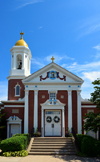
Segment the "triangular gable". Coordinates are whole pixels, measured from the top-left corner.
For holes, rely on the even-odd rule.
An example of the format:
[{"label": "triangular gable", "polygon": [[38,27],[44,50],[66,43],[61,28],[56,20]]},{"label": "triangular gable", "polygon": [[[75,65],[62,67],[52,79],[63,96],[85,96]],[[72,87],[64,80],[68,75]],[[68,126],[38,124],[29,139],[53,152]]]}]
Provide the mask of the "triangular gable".
[{"label": "triangular gable", "polygon": [[[56,82],[58,83],[62,82],[69,83],[81,83],[82,85],[83,81],[83,80],[77,76],[65,69],[58,65],[54,63],[51,63],[49,64],[36,72],[32,74],[24,79],[23,80],[22,82],[25,84],[26,82],[26,84],[29,83],[50,83],[48,82],[52,83],[56,83]],[[51,75],[51,72],[54,72],[55,78],[52,79],[50,75]]]}]

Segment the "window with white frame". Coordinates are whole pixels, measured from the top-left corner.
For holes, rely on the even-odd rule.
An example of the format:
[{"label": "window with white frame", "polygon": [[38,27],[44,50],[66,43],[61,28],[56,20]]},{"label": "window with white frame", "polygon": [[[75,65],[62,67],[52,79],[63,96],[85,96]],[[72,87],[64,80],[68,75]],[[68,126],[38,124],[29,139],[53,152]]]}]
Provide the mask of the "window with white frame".
[{"label": "window with white frame", "polygon": [[15,96],[20,96],[20,85],[17,84],[15,87]]},{"label": "window with white frame", "polygon": [[49,98],[50,104],[56,104],[56,93],[49,93]]}]

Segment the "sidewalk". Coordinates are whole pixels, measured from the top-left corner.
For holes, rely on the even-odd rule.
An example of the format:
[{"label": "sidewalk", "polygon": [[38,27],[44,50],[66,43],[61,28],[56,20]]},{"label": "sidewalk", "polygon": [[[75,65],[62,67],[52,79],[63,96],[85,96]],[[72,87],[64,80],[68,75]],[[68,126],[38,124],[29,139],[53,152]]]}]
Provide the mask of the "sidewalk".
[{"label": "sidewalk", "polygon": [[63,161],[68,162],[100,162],[100,158],[89,158],[76,156],[72,155],[73,156],[66,155],[68,156],[64,155],[66,156],[57,155],[53,156],[54,155],[48,156],[42,156],[38,155],[40,156],[33,155],[29,155],[25,157],[6,157],[0,156],[0,162],[65,162]]}]

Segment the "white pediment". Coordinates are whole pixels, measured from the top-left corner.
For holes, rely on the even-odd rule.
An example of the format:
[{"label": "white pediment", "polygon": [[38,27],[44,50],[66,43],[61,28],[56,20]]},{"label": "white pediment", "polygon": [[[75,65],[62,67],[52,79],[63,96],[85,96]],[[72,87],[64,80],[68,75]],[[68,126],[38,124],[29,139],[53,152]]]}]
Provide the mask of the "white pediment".
[{"label": "white pediment", "polygon": [[7,120],[8,122],[13,123],[18,123],[19,121],[19,124],[22,120],[18,117],[14,115],[15,116],[10,116]]},{"label": "white pediment", "polygon": [[[82,84],[83,82],[83,80],[77,76],[70,72],[58,65],[54,63],[50,63],[50,64],[46,66],[38,71],[34,73],[28,77],[25,78],[25,80],[24,78],[22,82],[25,84],[26,82],[26,84],[30,83],[28,84],[35,83],[78,83]],[[50,72],[53,72],[51,71],[56,72],[56,77],[53,79],[50,78]]]},{"label": "white pediment", "polygon": [[64,106],[66,105],[62,103],[58,100],[55,101],[57,102],[52,102],[54,101],[50,102],[48,99],[45,103],[39,105],[44,106]]}]

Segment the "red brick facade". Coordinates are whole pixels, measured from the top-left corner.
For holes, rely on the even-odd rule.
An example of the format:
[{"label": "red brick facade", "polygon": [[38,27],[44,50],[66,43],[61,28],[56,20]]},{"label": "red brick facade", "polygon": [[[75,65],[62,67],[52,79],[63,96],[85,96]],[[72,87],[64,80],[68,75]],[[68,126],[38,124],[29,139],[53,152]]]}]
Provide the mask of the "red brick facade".
[{"label": "red brick facade", "polygon": [[[9,80],[8,87],[8,100],[18,100],[18,98],[24,98],[25,93],[24,90],[24,86],[21,80],[22,79],[11,79],[13,80]],[[22,103],[13,103],[13,101],[11,102],[4,103],[4,105],[20,105],[22,106],[23,104],[23,107],[5,107],[4,111],[7,112],[6,117],[9,118],[11,116],[18,116],[21,120],[22,118],[22,133],[24,133],[24,102]],[[30,132],[31,128],[34,127],[34,91],[32,90],[30,90],[28,100],[29,100],[28,104],[28,114],[29,112],[28,121],[28,132]],[[68,127],[68,91],[66,90],[58,90],[56,96],[59,101],[64,104],[65,104],[65,112],[64,110],[65,116],[65,132]],[[49,95],[48,90],[39,90],[38,93],[38,129],[41,133],[41,106],[40,104],[44,103],[49,99]],[[77,133],[78,133],[77,124],[77,91],[73,90],[72,93],[72,125]],[[83,119],[83,115],[84,117],[86,112],[87,114],[87,110],[94,110],[94,113],[96,113],[99,111],[95,108],[91,107],[92,108],[85,107],[83,108],[82,109],[82,125],[84,124]],[[19,84],[21,88],[20,91],[20,97],[15,97],[15,87],[17,83]],[[12,113],[12,109],[18,109],[19,111],[19,113],[17,114]],[[87,106],[85,105],[92,106],[94,105],[92,104],[88,104],[88,102],[86,103],[82,103],[82,106]],[[2,106],[3,108],[3,105],[0,105],[0,110]],[[84,133],[83,131],[82,133]]]},{"label": "red brick facade", "polygon": [[[24,90],[24,86],[22,82],[22,79],[12,79],[8,81],[8,100],[18,100],[20,98],[24,98],[25,94]],[[20,86],[20,96],[18,97],[15,96],[15,87],[17,84],[17,82]]]},{"label": "red brick facade", "polygon": [[29,121],[28,119],[29,122],[28,124],[29,130],[30,133],[32,127],[35,127],[33,126],[34,122],[33,120],[34,114],[34,91],[29,91],[29,108],[28,106],[29,114]]}]

